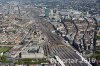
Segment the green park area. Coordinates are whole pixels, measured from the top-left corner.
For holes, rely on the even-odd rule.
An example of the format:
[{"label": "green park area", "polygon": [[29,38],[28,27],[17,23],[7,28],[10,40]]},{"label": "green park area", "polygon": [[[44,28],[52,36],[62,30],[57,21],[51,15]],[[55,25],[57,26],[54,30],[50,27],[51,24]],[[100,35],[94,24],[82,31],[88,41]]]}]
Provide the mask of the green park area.
[{"label": "green park area", "polygon": [[4,52],[4,53],[9,51],[10,49],[10,47],[0,47],[0,53],[3,52]]},{"label": "green park area", "polygon": [[0,56],[0,62],[5,63],[11,63],[12,61],[11,60],[7,60],[7,57],[3,55],[4,56]]},{"label": "green park area", "polygon": [[100,36],[97,35],[96,38],[99,39],[100,39]]},{"label": "green park area", "polygon": [[97,58],[95,59],[100,60],[100,51],[96,51],[89,57],[92,58]]},{"label": "green park area", "polygon": [[[0,62],[6,63],[10,63],[12,61],[8,60],[7,61],[7,56],[3,55],[1,56],[0,54]],[[2,53],[4,53],[9,51],[10,49],[10,47],[0,47],[0,53],[4,52]]]}]

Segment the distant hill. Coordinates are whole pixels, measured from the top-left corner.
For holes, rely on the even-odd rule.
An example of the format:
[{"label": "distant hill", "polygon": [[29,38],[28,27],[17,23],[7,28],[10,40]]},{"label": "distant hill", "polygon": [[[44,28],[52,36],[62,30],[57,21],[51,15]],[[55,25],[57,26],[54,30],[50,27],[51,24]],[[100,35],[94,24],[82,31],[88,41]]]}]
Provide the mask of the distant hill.
[{"label": "distant hill", "polygon": [[41,2],[45,1],[43,2],[50,1],[56,1],[69,2],[76,2],[76,1],[80,3],[83,2],[87,2],[85,3],[89,2],[87,3],[95,2],[96,2],[96,1],[100,3],[100,0],[0,0],[0,2],[4,2],[11,1],[15,1],[26,2],[30,2],[35,1],[39,2],[43,1]]},{"label": "distant hill", "polygon": [[11,1],[13,0],[0,0],[0,2],[6,2]]},{"label": "distant hill", "polygon": [[97,3],[100,3],[100,0],[97,0]]}]

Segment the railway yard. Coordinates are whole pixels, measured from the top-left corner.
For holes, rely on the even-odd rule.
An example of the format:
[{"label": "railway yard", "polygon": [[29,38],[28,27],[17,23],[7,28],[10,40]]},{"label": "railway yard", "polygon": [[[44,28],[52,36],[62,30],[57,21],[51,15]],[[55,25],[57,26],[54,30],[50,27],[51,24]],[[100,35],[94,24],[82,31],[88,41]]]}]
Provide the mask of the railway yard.
[{"label": "railway yard", "polygon": [[[3,7],[2,5],[4,4],[0,4],[0,48],[0,66],[34,66],[32,65],[41,66],[92,66],[92,61],[88,59],[92,56],[95,61],[94,64],[99,64],[99,58],[100,56],[96,54],[95,56],[95,53],[97,52],[99,54],[100,48],[100,21],[99,21],[94,17],[98,17],[98,15],[92,16],[87,12],[84,13],[84,12],[72,9],[66,9],[64,8],[60,9],[58,5],[57,8],[50,8],[43,5],[42,4],[38,5],[28,5],[28,3],[26,4],[19,4],[14,1],[6,3]],[[7,12],[4,10],[8,10]]]}]

